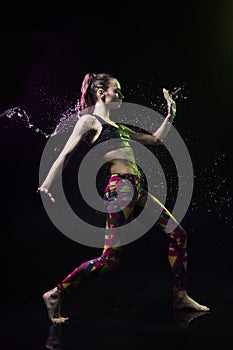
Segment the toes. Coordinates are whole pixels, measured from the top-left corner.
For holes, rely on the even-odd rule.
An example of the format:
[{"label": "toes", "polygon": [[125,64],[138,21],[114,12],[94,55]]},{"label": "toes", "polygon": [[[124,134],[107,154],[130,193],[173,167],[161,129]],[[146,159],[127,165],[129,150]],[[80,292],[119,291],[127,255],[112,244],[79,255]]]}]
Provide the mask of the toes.
[{"label": "toes", "polygon": [[67,323],[69,320],[69,318],[65,317],[61,317],[57,318],[52,318],[52,322],[55,324]]},{"label": "toes", "polygon": [[205,306],[201,306],[199,309],[199,311],[207,312],[210,311],[210,308],[209,308]]}]

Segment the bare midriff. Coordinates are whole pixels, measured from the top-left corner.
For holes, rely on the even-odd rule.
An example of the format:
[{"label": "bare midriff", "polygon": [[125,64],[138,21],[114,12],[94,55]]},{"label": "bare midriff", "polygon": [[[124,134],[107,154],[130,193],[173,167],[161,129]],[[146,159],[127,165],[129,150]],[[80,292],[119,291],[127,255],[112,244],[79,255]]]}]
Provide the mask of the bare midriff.
[{"label": "bare midriff", "polygon": [[[135,158],[133,150],[129,144],[128,140],[122,140],[121,144],[119,144],[119,146],[123,145],[122,146],[115,149],[106,153],[103,159],[109,166],[110,171],[113,175],[113,173],[124,174],[129,174],[141,176],[138,168],[136,164]],[[94,137],[92,134],[89,139],[89,143],[91,144],[97,140],[101,132],[102,128],[100,125],[96,125],[98,126],[94,129]]]},{"label": "bare midriff", "polygon": [[132,149],[129,145],[129,147],[123,147],[109,152],[105,154],[104,159],[110,166],[110,171],[113,175],[113,173],[124,174],[131,174],[140,176],[140,173],[136,164],[134,154]]}]

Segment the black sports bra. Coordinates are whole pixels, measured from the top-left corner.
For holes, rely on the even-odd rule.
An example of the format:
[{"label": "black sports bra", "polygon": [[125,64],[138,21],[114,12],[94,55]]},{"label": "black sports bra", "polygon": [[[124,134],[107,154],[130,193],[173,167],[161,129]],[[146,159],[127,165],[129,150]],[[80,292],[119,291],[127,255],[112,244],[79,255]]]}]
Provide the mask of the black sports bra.
[{"label": "black sports bra", "polygon": [[114,126],[109,123],[106,123],[102,118],[97,115],[93,114],[93,115],[102,125],[102,130],[98,138],[91,144],[88,142],[91,148],[102,142],[112,139],[116,139],[116,138],[120,139],[121,145],[122,146],[124,147],[129,146],[129,142],[124,142],[130,140],[130,137],[127,131],[122,124],[117,124],[118,128]]}]

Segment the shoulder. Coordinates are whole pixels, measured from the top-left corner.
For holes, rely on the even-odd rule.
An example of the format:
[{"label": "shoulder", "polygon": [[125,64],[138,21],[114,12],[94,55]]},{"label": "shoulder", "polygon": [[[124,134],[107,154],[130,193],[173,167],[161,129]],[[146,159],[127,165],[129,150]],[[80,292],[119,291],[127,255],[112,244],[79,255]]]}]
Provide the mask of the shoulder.
[{"label": "shoulder", "polygon": [[92,115],[90,114],[86,114],[82,116],[81,116],[77,122],[75,126],[76,129],[81,129],[83,131],[87,131],[93,129],[95,129],[98,123],[97,119]]},{"label": "shoulder", "polygon": [[94,128],[100,124],[100,123],[93,115],[89,114],[84,114],[86,115],[81,116],[78,122],[81,125],[86,126],[92,128]]},{"label": "shoulder", "polygon": [[86,115],[83,115],[80,117],[78,122],[83,124],[86,123],[94,123],[92,122],[96,121],[96,119],[93,115],[89,114],[84,114]]}]

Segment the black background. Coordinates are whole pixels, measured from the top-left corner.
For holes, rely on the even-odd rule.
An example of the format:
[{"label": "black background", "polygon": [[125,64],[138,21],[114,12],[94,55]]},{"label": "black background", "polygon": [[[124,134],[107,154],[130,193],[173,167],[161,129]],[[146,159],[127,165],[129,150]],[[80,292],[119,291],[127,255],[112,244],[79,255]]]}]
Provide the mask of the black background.
[{"label": "black background", "polygon": [[[198,294],[214,285],[216,295],[221,286],[232,286],[232,260],[231,256],[232,236],[232,188],[232,85],[233,71],[232,66],[233,52],[231,27],[233,8],[233,2],[224,0],[220,2],[206,1],[200,2],[194,1],[154,2],[154,6],[146,2],[135,3],[103,2],[73,4],[68,2],[59,4],[38,3],[7,5],[3,11],[0,25],[1,55],[0,73],[1,79],[1,113],[10,108],[18,106],[26,111],[33,123],[43,130],[51,130],[68,106],[73,106],[79,95],[81,81],[87,72],[108,72],[116,76],[121,83],[126,102],[140,103],[150,107],[153,102],[159,111],[158,100],[162,101],[162,87],[172,90],[179,85],[187,99],[177,98],[177,114],[175,126],[185,140],[193,162],[195,177],[195,184],[192,203],[182,223],[189,234],[189,271],[191,288]],[[20,304],[52,287],[83,261],[98,256],[101,250],[83,246],[67,238],[53,226],[45,212],[40,197],[36,194],[40,157],[46,142],[44,137],[31,131],[25,126],[2,117],[0,121],[1,135],[1,203],[2,223],[1,276],[3,284],[4,305],[9,308],[13,305]],[[157,235],[149,234],[126,247],[126,252],[122,260],[122,270],[134,271],[138,266],[159,268],[155,284],[168,273],[165,241]],[[131,283],[140,283],[132,278]]]}]

